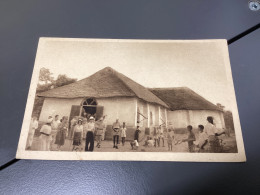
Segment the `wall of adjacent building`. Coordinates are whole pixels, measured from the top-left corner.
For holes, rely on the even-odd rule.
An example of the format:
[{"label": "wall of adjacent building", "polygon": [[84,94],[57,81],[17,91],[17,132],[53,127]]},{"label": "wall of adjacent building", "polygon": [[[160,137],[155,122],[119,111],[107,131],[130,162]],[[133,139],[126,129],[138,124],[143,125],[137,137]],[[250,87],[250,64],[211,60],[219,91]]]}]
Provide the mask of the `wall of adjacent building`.
[{"label": "wall of adjacent building", "polygon": [[173,127],[174,128],[185,128],[189,125],[192,125],[196,129],[199,124],[206,125],[207,122],[206,119],[208,116],[212,116],[214,118],[214,122],[217,128],[225,128],[224,118],[223,116],[223,112],[218,111],[204,110],[178,110],[174,111],[168,111],[168,121]]}]

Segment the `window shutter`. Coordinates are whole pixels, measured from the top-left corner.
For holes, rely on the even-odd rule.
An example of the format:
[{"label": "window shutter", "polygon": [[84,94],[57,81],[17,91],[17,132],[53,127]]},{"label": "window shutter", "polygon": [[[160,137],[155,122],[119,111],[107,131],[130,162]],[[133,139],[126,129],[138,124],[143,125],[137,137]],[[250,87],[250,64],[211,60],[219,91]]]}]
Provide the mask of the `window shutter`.
[{"label": "window shutter", "polygon": [[102,106],[97,106],[96,109],[96,120],[99,120],[102,116],[103,118],[103,113],[104,107]]},{"label": "window shutter", "polygon": [[71,108],[69,119],[69,123],[71,121],[73,117],[81,115],[80,114],[80,107],[82,106],[78,105],[72,105]]}]

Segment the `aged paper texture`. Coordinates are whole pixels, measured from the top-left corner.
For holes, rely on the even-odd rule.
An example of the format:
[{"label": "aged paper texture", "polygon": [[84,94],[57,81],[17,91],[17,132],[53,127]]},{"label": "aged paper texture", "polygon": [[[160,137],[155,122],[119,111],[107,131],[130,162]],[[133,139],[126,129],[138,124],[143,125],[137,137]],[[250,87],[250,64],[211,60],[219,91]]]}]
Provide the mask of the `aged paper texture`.
[{"label": "aged paper texture", "polygon": [[246,161],[241,129],[226,40],[134,40],[100,39],[50,38],[40,38],[26,107],[16,158],[31,159],[62,160],[119,160],[142,161],[193,161],[216,162],[242,162]]}]

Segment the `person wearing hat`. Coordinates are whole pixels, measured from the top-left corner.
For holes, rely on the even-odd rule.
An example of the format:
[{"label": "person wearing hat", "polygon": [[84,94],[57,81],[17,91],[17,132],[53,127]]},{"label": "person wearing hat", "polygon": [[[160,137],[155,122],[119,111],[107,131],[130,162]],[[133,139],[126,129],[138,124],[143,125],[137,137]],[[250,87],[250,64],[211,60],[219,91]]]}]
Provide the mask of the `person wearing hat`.
[{"label": "person wearing hat", "polygon": [[47,120],[46,124],[45,124],[41,127],[40,132],[41,135],[39,137],[40,141],[39,150],[44,151],[50,151],[51,135],[50,137],[51,133],[52,127],[51,129],[51,124],[53,120],[53,119],[50,115]]},{"label": "person wearing hat", "polygon": [[77,147],[81,145],[81,143],[83,132],[83,127],[82,122],[84,121],[80,118],[79,118],[77,123],[74,128],[73,133],[73,147],[72,151],[73,150]]},{"label": "person wearing hat", "polygon": [[86,138],[85,151],[90,151],[91,153],[94,149],[94,137],[95,125],[95,121],[94,117],[91,116],[89,119],[89,123],[87,124],[86,129],[87,133],[86,134]]}]

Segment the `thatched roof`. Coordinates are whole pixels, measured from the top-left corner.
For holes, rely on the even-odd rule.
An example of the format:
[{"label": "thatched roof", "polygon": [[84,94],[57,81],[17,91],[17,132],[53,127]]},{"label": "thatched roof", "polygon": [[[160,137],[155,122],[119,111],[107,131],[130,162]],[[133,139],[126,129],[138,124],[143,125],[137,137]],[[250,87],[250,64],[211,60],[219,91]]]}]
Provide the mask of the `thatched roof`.
[{"label": "thatched roof", "polygon": [[38,96],[46,97],[63,98],[68,98],[93,97],[97,98],[108,97],[137,97],[145,101],[152,103],[158,104],[168,108],[167,104],[151,92],[151,91],[139,84],[129,78],[118,72],[109,67],[107,67],[86,78],[71,84],[60,87],[38,94]]},{"label": "thatched roof", "polygon": [[215,110],[222,111],[221,109],[201,96],[196,93],[192,90],[186,87],[177,87],[175,88],[151,88],[150,91],[151,91],[169,106],[171,110]]}]

